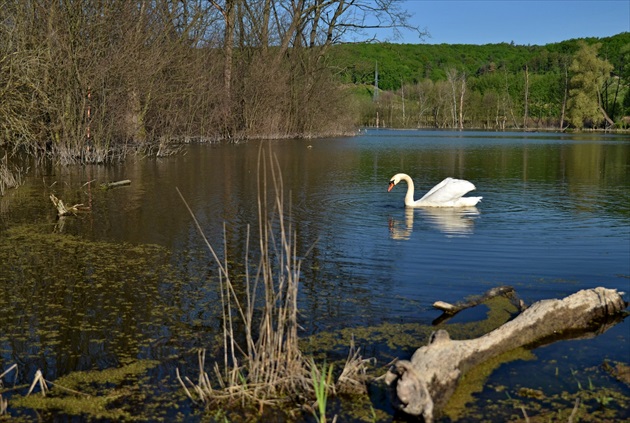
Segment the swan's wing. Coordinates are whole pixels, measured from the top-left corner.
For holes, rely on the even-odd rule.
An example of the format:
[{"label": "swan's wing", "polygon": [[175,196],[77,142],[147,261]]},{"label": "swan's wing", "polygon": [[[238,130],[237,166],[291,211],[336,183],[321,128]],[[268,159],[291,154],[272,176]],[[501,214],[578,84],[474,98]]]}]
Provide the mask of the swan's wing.
[{"label": "swan's wing", "polygon": [[434,187],[418,201],[422,201],[436,203],[443,203],[457,200],[469,192],[476,189],[474,185],[470,182],[465,180],[455,179],[448,177]]}]

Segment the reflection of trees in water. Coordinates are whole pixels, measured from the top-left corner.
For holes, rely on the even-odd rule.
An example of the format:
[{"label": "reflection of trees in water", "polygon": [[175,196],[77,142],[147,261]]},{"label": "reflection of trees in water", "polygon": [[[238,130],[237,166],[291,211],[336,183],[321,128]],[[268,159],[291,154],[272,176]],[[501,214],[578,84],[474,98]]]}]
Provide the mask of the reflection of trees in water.
[{"label": "reflection of trees in water", "polygon": [[628,151],[630,148],[627,143],[619,142],[619,145],[613,145],[601,143],[581,143],[571,144],[561,150],[562,158],[566,160],[564,169],[570,181],[583,181],[594,184],[600,184],[604,182],[622,181],[627,178],[627,169],[630,164],[630,158]]}]

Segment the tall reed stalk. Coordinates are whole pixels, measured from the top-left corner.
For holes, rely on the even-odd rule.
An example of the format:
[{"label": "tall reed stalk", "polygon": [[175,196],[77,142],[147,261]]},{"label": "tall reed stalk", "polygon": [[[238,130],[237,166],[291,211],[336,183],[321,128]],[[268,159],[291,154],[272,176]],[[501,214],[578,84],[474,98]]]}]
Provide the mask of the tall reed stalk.
[{"label": "tall reed stalk", "polygon": [[[195,223],[219,270],[220,297],[222,305],[223,339],[223,364],[214,364],[214,373],[220,389],[213,389],[210,378],[205,370],[205,350],[199,352],[199,382],[193,383],[187,376],[183,381],[177,369],[177,377],[190,399],[208,404],[227,399],[257,404],[260,410],[266,404],[275,404],[290,398],[315,397],[319,405],[319,416],[325,419],[325,406],[328,394],[335,391],[331,366],[324,378],[313,379],[313,369],[317,369],[313,361],[305,358],[298,346],[298,292],[301,262],[297,254],[297,238],[290,219],[290,209],[285,202],[283,181],[278,160],[271,152],[267,158],[260,148],[258,162],[258,241],[259,257],[256,266],[250,266],[250,227],[248,226],[245,258],[245,298],[238,296],[229,270],[227,257],[220,258],[205,236],[196,218],[181,193],[177,190]],[[351,379],[358,384],[356,376],[364,375],[365,362],[353,347],[342,372],[345,384]],[[236,333],[236,325],[243,322],[244,336]]]},{"label": "tall reed stalk", "polygon": [[[245,299],[237,295],[227,263],[227,257],[221,259],[205,237],[197,220],[182,196],[184,202],[219,269],[220,298],[222,303],[223,341],[224,352],[222,370],[215,364],[215,374],[223,392],[212,390],[209,379],[203,369],[204,353],[200,354],[200,382],[196,385],[195,390],[203,402],[226,396],[252,400],[260,405],[309,390],[309,372],[298,346],[298,311],[297,300],[301,261],[297,258],[295,233],[289,220],[285,218],[286,210],[283,181],[277,160],[271,153],[266,159],[261,149],[258,162],[258,246],[260,258],[254,271],[250,265],[250,229],[248,225],[245,264]],[[239,321],[244,323],[244,337],[238,338],[234,328]],[[256,310],[259,304],[262,310]]]}]

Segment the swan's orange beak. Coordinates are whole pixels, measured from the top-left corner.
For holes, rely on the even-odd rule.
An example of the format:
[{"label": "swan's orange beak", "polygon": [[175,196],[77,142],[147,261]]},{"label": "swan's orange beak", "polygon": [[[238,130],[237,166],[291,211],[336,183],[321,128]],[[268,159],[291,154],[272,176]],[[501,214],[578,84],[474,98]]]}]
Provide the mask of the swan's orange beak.
[{"label": "swan's orange beak", "polygon": [[395,185],[393,181],[390,181],[389,183],[388,190],[386,191],[390,192]]}]

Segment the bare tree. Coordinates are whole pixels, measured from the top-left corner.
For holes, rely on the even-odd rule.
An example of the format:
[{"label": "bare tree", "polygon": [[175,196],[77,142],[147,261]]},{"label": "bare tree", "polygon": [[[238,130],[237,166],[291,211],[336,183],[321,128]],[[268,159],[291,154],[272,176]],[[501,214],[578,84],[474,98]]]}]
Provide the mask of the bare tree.
[{"label": "bare tree", "polygon": [[458,73],[455,68],[451,68],[446,71],[447,78],[450,88],[451,100],[450,107],[452,126],[454,129],[457,125],[457,98],[458,86],[457,82],[458,78]]},{"label": "bare tree", "polygon": [[25,1],[5,0],[0,10],[0,83],[0,126],[4,142],[31,146],[35,150],[62,157],[64,162],[84,161],[97,162],[106,161],[118,155],[124,146],[144,147],[148,144],[187,137],[309,136],[315,134],[342,132],[352,128],[344,87],[334,79],[326,61],[326,51],[343,36],[377,28],[411,28],[400,2],[392,0],[107,0]]},{"label": "bare tree", "polygon": [[463,71],[460,76],[460,85],[459,108],[459,129],[463,129],[464,121],[464,100],[466,92],[466,75]]},{"label": "bare tree", "polygon": [[464,99],[466,91],[466,74],[462,71],[461,73],[454,68],[449,68],[446,73],[451,92],[451,107],[452,127],[455,128],[463,129],[464,117],[463,109],[464,107]]},{"label": "bare tree", "polygon": [[433,88],[433,81],[426,79],[419,84],[414,86],[411,93],[414,97],[416,101],[417,107],[417,126],[420,127],[427,125],[423,120],[423,116],[430,110],[430,94]]}]

